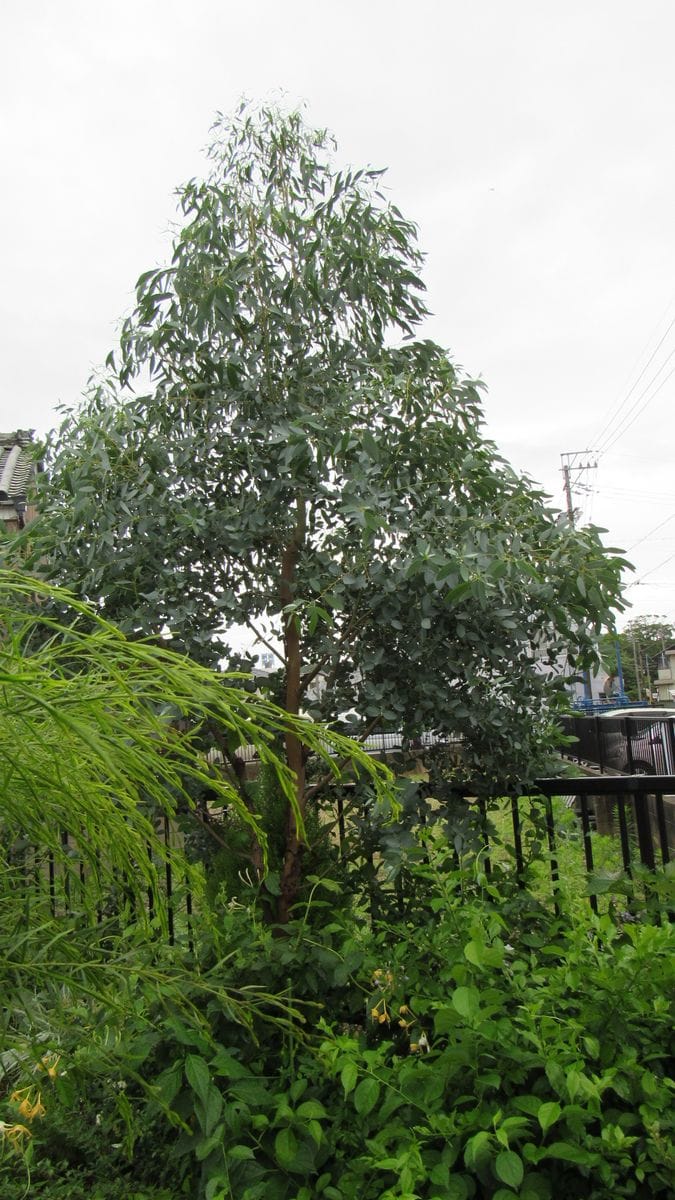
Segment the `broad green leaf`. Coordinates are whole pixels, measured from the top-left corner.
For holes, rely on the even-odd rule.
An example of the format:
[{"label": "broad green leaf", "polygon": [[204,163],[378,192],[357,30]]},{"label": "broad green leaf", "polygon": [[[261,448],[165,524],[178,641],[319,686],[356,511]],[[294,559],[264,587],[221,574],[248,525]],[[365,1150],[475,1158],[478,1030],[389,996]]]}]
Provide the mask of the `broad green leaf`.
[{"label": "broad green leaf", "polygon": [[377,1103],[380,1093],[380,1083],[371,1077],[362,1080],[357,1087],[354,1096],[354,1105],[358,1113],[364,1116],[370,1113]]},{"label": "broad green leaf", "polygon": [[559,1119],[562,1111],[559,1102],[544,1102],[538,1110],[537,1116],[540,1126],[545,1134]]},{"label": "broad green leaf", "polygon": [[556,1142],[544,1148],[544,1156],[563,1160],[584,1166],[594,1166],[600,1161],[600,1157],[597,1153],[587,1150],[582,1146],[566,1142]]},{"label": "broad green leaf", "polygon": [[524,1177],[524,1169],[522,1161],[519,1155],[511,1150],[503,1150],[497,1155],[494,1165],[494,1170],[498,1179],[515,1189],[519,1187]]},{"label": "broad green leaf", "polygon": [[201,1056],[190,1054],[186,1056],[184,1064],[187,1081],[206,1109],[209,1091],[211,1086],[211,1074],[208,1065]]},{"label": "broad green leaf", "polygon": [[456,1010],[464,1019],[469,1020],[475,1017],[479,1010],[480,1000],[480,994],[476,988],[467,986],[460,986],[453,993],[451,999],[453,1005]]},{"label": "broad green leaf", "polygon": [[300,1104],[296,1111],[296,1116],[305,1119],[320,1119],[325,1118],[328,1116],[324,1107],[319,1101],[313,1100],[309,1100]]},{"label": "broad green leaf", "polygon": [[349,1061],[342,1069],[340,1077],[345,1096],[354,1089],[358,1078],[358,1070],[356,1065],[353,1061]]},{"label": "broad green leaf", "polygon": [[472,1169],[479,1168],[488,1161],[491,1157],[492,1136],[486,1131],[480,1131],[468,1140],[464,1152],[464,1159],[466,1166]]},{"label": "broad green leaf", "polygon": [[276,1135],[274,1145],[275,1156],[280,1166],[285,1169],[290,1169],[294,1166],[298,1150],[298,1143],[292,1128],[287,1127],[280,1130]]}]

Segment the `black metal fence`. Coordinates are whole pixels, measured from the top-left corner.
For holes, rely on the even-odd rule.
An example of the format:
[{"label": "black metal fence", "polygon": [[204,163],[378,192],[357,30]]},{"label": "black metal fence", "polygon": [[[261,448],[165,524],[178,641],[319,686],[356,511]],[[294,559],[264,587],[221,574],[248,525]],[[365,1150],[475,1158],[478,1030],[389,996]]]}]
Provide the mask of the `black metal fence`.
[{"label": "black metal fence", "polygon": [[[641,870],[660,874],[675,854],[675,770],[658,769],[675,762],[675,721],[620,716],[616,717],[570,717],[565,720],[566,732],[576,740],[567,753],[582,766],[589,764],[600,773],[589,777],[542,779],[527,796],[508,800],[516,880],[521,888],[527,887],[527,855],[524,843],[530,807],[538,814],[539,829],[544,829],[551,886],[550,896],[556,911],[560,911],[560,830],[553,799],[562,796],[574,807],[578,820],[578,853],[582,855],[588,881],[596,871],[594,840],[596,831],[613,834],[617,850],[617,862],[628,885]],[[47,905],[52,914],[75,917],[85,909],[100,922],[117,914],[133,919],[133,904],[138,905],[138,889],[132,905],[124,879],[118,880],[105,901],[86,904],[87,888],[95,889],[96,881],[84,866],[66,831],[61,834],[61,854],[24,846],[13,856],[36,900]],[[145,914],[151,918],[161,913],[170,943],[192,944],[192,897],[182,857],[171,856],[180,841],[176,825],[165,816],[158,821],[157,830],[167,853],[154,864],[154,884],[148,887]],[[480,853],[486,874],[491,875],[497,850],[490,837],[491,813],[487,800],[474,801],[483,835]],[[379,735],[370,750],[387,754],[401,747],[398,734]],[[336,839],[342,846],[348,837],[342,800],[337,801]],[[429,748],[440,740],[428,737],[413,749]],[[589,886],[589,904],[598,912],[598,897]],[[201,823],[209,823],[209,812],[201,814]]]},{"label": "black metal fence", "polygon": [[27,917],[32,907],[41,907],[52,916],[102,924],[110,920],[117,920],[126,925],[142,916],[156,922],[157,930],[164,929],[171,946],[181,939],[192,949],[192,928],[193,900],[188,872],[177,825],[165,814],[155,824],[155,833],[163,852],[160,858],[154,858],[148,845],[148,860],[150,867],[144,900],[130,878],[118,873],[113,878],[107,870],[101,871],[100,856],[95,864],[84,860],[76,843],[65,829],[59,833],[60,851],[21,842],[10,848],[9,864],[15,870],[25,899]]},{"label": "black metal fence", "polygon": [[[608,798],[616,808],[623,874],[627,882],[632,881],[637,864],[652,873],[666,867],[671,859],[665,805],[667,795],[675,793],[675,775],[634,775],[538,780],[531,797],[541,797],[544,808],[554,896],[559,884],[559,872],[557,856],[557,839],[552,800],[556,796],[574,798],[578,806],[582,833],[584,858],[587,880],[592,878],[596,868],[593,850],[593,828],[595,816],[592,806],[599,799]],[[514,799],[512,803],[515,855],[519,876],[524,872],[519,801]],[[598,911],[597,893],[589,889],[589,902],[594,912]]]},{"label": "black metal fence", "polygon": [[562,718],[561,724],[564,732],[572,741],[565,751],[567,757],[581,765],[590,764],[601,772],[612,771],[627,775],[644,774],[675,775],[675,710],[672,718],[654,717],[646,708],[644,716],[623,716],[619,711],[595,716],[571,716]]}]

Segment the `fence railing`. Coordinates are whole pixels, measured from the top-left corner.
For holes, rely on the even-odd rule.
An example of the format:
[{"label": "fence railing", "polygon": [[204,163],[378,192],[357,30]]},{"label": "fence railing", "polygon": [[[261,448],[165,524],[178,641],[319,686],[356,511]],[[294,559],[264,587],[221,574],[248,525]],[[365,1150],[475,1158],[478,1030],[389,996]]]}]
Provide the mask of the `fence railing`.
[{"label": "fence railing", "polygon": [[675,711],[672,718],[652,717],[648,708],[642,716],[622,716],[620,712],[593,716],[570,716],[561,718],[561,725],[565,734],[575,740],[565,751],[565,756],[582,765],[587,763],[597,767],[600,772],[612,771],[622,774],[675,774]]},{"label": "fence railing", "polygon": [[[552,797],[557,796],[574,797],[578,803],[582,830],[584,859],[587,878],[591,878],[595,870],[590,802],[608,796],[616,807],[623,871],[627,880],[631,881],[638,862],[651,873],[666,867],[671,858],[664,797],[675,793],[675,775],[634,775],[538,780],[530,795],[543,797],[550,854],[552,884],[555,892],[559,880],[555,823],[553,819]],[[512,805],[517,870],[522,873],[524,867],[519,826],[519,801],[513,800]],[[597,894],[590,890],[589,902],[593,911],[598,912]]]},{"label": "fence railing", "polygon": [[[578,738],[571,752],[580,763],[593,763],[602,773],[584,777],[541,779],[525,796],[505,801],[510,819],[515,876],[519,887],[525,888],[528,864],[524,836],[530,807],[539,812],[539,828],[545,830],[547,849],[542,858],[550,876],[550,899],[559,912],[561,884],[559,819],[554,809],[554,797],[573,799],[579,825],[579,849],[587,881],[596,873],[594,838],[604,811],[606,832],[613,832],[618,864],[629,885],[639,868],[659,874],[675,855],[675,772],[618,774],[611,764],[625,758],[634,773],[645,760],[639,756],[651,752],[650,770],[655,771],[654,763],[675,760],[672,722],[636,719],[567,718],[568,731]],[[15,858],[35,896],[48,905],[52,915],[76,916],[90,880],[66,831],[61,834],[61,854],[24,846]],[[156,864],[155,889],[147,888],[147,913],[151,918],[156,907],[163,907],[169,942],[191,942],[192,895],[180,859],[173,859],[171,852],[177,845],[176,825],[166,817],[161,817],[156,829],[166,848],[166,856]],[[499,849],[490,839],[491,805],[484,799],[472,801],[482,833],[481,860],[488,877]],[[99,922],[125,908],[125,880],[120,879],[113,895],[97,904],[96,915]],[[342,848],[348,841],[342,798],[337,799],[336,839]],[[393,741],[398,735],[377,735],[377,750],[386,753],[399,747]],[[588,900],[594,911],[598,911],[597,896],[589,885]],[[427,734],[423,744],[428,747],[442,741]],[[201,824],[208,824],[211,818],[206,807],[201,813]]]}]

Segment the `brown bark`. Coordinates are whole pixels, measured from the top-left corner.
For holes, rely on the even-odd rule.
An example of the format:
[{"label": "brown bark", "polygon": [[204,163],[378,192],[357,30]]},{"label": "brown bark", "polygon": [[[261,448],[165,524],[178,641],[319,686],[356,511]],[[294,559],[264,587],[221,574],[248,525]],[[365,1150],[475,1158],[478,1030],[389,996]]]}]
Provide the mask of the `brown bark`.
[{"label": "brown bark", "polygon": [[[298,893],[301,879],[302,847],[295,815],[289,805],[287,816],[285,852],[280,879],[280,891],[278,907],[278,920],[282,925],[289,920],[291,909]],[[287,614],[284,642],[286,666],[286,691],[285,708],[293,717],[298,715],[302,696],[301,675],[302,661],[299,625],[295,614]],[[284,608],[294,600],[294,584],[298,558],[304,542],[306,527],[306,506],[303,498],[298,497],[296,505],[296,521],[293,533],[282,557],[280,599]],[[302,742],[292,731],[288,731],[285,738],[287,764],[294,774],[298,809],[303,821],[306,811],[305,778],[305,764]]]}]

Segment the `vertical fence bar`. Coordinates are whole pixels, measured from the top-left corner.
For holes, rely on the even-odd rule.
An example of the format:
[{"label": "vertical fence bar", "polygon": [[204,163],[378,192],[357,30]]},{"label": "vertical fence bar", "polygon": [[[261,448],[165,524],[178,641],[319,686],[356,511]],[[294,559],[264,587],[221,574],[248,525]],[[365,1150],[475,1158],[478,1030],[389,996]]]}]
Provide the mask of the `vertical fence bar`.
[{"label": "vertical fence bar", "polygon": [[633,793],[633,799],[640,856],[642,864],[651,870],[655,869],[655,859],[648,805],[648,795]]},{"label": "vertical fence bar", "polygon": [[659,792],[655,796],[656,813],[662,863],[665,866],[670,860],[668,841],[668,836],[664,805],[664,798],[663,793]]},{"label": "vertical fence bar", "polygon": [[675,773],[675,721],[671,720],[667,720],[667,728],[669,737],[670,757],[670,762],[668,770]]},{"label": "vertical fence bar", "polygon": [[489,880],[492,869],[490,854],[489,834],[487,812],[487,803],[484,795],[478,798],[478,803],[480,818],[480,825],[484,851],[485,851],[483,860],[486,875]]},{"label": "vertical fence bar", "polygon": [[629,837],[625,806],[625,799],[623,794],[619,794],[615,797],[618,810],[620,836],[622,855],[624,870],[630,879],[632,876],[630,842]]},{"label": "vertical fence bar", "polygon": [[552,799],[550,795],[545,795],[545,811],[547,834],[550,858],[550,869],[554,900],[554,909],[557,917],[561,917],[561,907],[559,901],[559,869],[556,854],[556,848],[555,830]]},{"label": "vertical fence bar", "polygon": [[[154,917],[155,901],[154,889],[151,882],[150,882],[147,889],[148,905],[148,913],[150,920]],[[152,852],[150,844],[146,842],[146,851],[149,862],[152,866]]]},{"label": "vertical fence bar", "polygon": [[598,765],[600,773],[604,775],[604,761],[605,757],[604,752],[604,732],[600,718],[597,714],[594,719],[595,725],[596,740],[598,756]]},{"label": "vertical fence bar", "polygon": [[190,954],[194,954],[194,947],[192,921],[193,907],[192,894],[189,883],[189,877],[186,873],[185,881],[186,889],[186,911],[188,935],[188,947]]},{"label": "vertical fence bar", "polygon": [[625,739],[626,745],[626,752],[628,767],[628,775],[635,775],[632,741],[633,722],[632,718],[628,717],[623,719],[621,723],[622,735]]},{"label": "vertical fence bar", "polygon": [[511,797],[511,810],[514,838],[514,846],[516,862],[518,886],[524,889],[524,864],[522,848],[521,826],[518,802],[518,797]]},{"label": "vertical fence bar", "polygon": [[345,852],[346,832],[344,810],[344,802],[341,788],[338,789],[337,800],[338,839],[339,845],[340,858],[344,860]]},{"label": "vertical fence bar", "polygon": [[65,902],[65,910],[67,915],[71,914],[70,901],[70,873],[68,867],[68,861],[67,854],[69,847],[69,840],[67,830],[61,830],[61,844],[62,848],[65,852],[63,859],[64,898]]},{"label": "vertical fence bar", "polygon": [[[591,833],[587,798],[583,793],[580,797],[584,846],[586,869],[588,876],[592,873],[594,868],[592,846]],[[592,910],[596,915],[598,912],[598,904],[596,894],[590,894],[589,900]]]}]

